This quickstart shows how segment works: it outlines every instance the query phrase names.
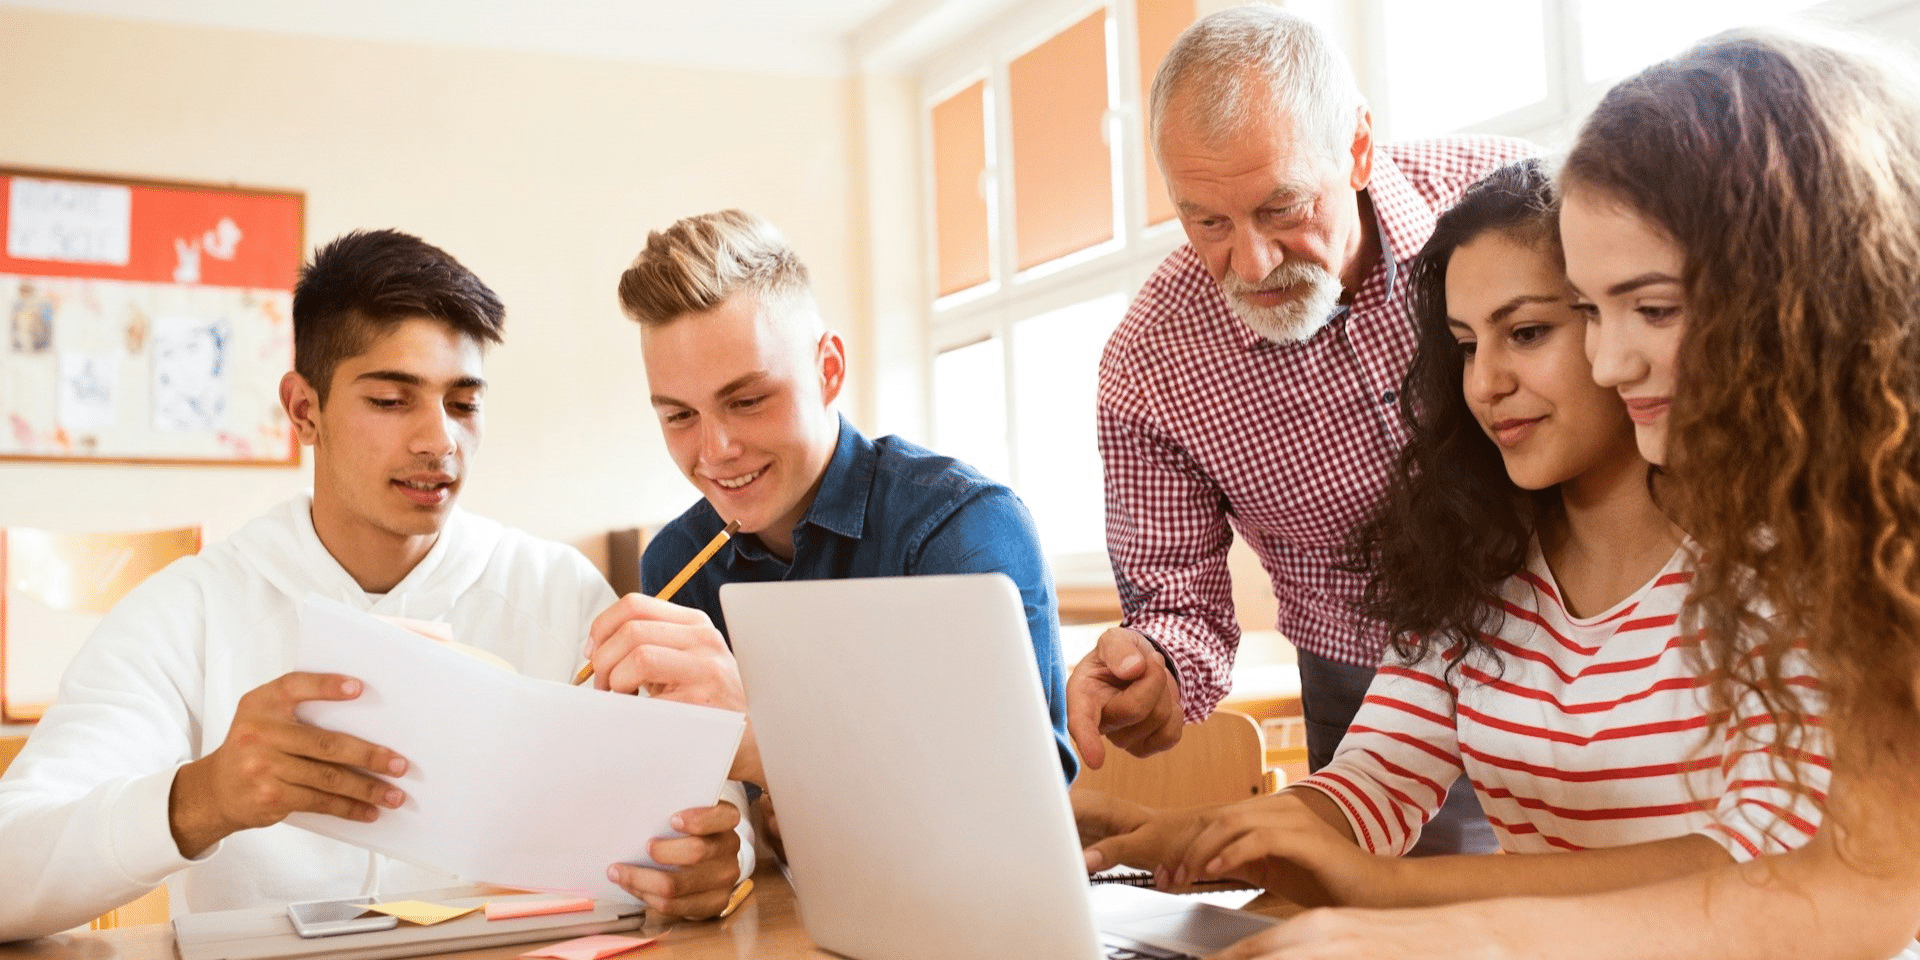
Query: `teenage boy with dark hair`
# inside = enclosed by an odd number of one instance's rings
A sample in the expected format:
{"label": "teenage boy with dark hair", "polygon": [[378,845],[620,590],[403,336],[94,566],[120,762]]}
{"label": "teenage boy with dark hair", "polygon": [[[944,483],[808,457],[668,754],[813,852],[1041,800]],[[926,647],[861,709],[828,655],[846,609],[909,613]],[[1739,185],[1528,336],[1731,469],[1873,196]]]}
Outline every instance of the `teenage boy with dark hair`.
{"label": "teenage boy with dark hair", "polygon": [[[292,672],[300,601],[315,592],[371,613],[445,622],[462,642],[498,655],[524,674],[565,680],[574,671],[592,616],[614,599],[603,579],[578,553],[454,508],[482,431],[483,349],[501,339],[504,309],[492,291],[445,252],[401,232],[349,232],[316,252],[294,292],[295,368],[280,382],[281,403],[301,442],[314,448],[314,493],[287,502],[201,554],[178,561],[136,588],[108,615],[66,673],[59,696],[0,785],[0,941],[47,934],[74,926],[167,881],[175,913],[447,886],[455,879],[283,824],[297,810],[368,821],[405,800],[382,776],[404,774],[408,760],[381,746],[302,724],[293,713],[302,700],[352,700],[362,687],[351,677]],[[651,856],[675,872],[612,865],[609,876],[661,913],[715,914],[743,870],[737,804],[682,812],[687,837],[652,841]]]}

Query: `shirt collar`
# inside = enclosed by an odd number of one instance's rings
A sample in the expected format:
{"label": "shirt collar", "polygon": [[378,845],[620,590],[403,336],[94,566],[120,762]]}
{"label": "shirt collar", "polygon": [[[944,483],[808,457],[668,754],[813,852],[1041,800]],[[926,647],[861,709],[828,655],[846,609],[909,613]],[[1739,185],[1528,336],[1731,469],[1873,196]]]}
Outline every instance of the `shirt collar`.
{"label": "shirt collar", "polygon": [[857,539],[862,536],[869,497],[874,482],[877,460],[877,447],[841,415],[837,443],[812,504],[802,521],[846,537]]}
{"label": "shirt collar", "polygon": [[[856,540],[862,536],[867,505],[876,472],[877,447],[840,415],[836,445],[811,504],[799,526],[811,525]],[[757,562],[776,558],[754,537],[733,540],[734,549],[742,559]],[[796,535],[796,561],[798,557],[798,539]]]}
{"label": "shirt collar", "polygon": [[1409,261],[1416,256],[1430,238],[1437,221],[1437,212],[1418,192],[1395,163],[1381,150],[1376,149],[1373,172],[1366,191],[1372,204],[1382,243],[1382,261],[1387,270],[1389,286],[1397,273],[1397,264]]}

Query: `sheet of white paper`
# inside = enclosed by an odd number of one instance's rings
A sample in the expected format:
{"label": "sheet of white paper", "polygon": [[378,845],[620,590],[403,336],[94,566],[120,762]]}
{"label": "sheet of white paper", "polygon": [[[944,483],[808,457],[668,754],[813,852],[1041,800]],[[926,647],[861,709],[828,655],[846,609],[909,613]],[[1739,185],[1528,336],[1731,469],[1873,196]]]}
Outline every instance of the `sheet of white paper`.
{"label": "sheet of white paper", "polygon": [[7,255],[17,259],[126,265],[129,259],[131,224],[131,192],[129,187],[69,181],[14,177],[9,180]]}
{"label": "sheet of white paper", "polygon": [[61,426],[72,434],[87,435],[110,429],[115,425],[120,365],[118,354],[67,352],[60,355],[60,391],[58,401],[59,421]]}
{"label": "sheet of white paper", "polygon": [[225,320],[165,314],[155,317],[151,333],[154,429],[162,431],[214,431],[227,427],[231,384],[231,332]]}
{"label": "sheet of white paper", "polygon": [[341,604],[314,596],[303,605],[296,669],[357,676],[365,689],[353,702],[308,701],[296,710],[302,721],[390,747],[411,762],[407,775],[390,779],[408,793],[407,803],[368,824],[315,814],[295,814],[286,822],[395,857],[453,872],[470,881],[576,891],[593,897],[628,897],[604,876],[612,862],[650,863],[645,850],[651,837],[673,834],[668,821],[673,812],[715,803],[744,728],[744,714],[600,691],[506,672]]}

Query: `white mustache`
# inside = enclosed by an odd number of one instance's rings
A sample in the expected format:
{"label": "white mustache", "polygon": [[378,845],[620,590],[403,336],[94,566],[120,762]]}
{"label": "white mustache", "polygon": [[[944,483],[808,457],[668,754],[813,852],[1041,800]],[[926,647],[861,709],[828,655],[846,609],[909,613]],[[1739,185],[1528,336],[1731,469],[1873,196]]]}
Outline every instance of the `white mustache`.
{"label": "white mustache", "polygon": [[1237,274],[1229,273],[1223,278],[1221,285],[1228,294],[1241,295],[1284,289],[1306,283],[1312,283],[1331,276],[1329,272],[1317,265],[1295,261],[1282,263],[1257,283],[1250,283],[1240,278]]}

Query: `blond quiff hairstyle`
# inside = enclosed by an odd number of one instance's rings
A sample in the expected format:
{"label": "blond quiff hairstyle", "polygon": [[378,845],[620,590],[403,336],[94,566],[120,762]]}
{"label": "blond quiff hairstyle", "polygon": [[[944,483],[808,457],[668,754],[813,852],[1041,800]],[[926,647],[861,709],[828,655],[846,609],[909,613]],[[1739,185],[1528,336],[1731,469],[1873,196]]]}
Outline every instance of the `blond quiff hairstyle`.
{"label": "blond quiff hairstyle", "polygon": [[779,230],[764,219],[736,208],[684,218],[663,230],[650,231],[646,245],[620,279],[618,291],[623,311],[644,326],[664,326],[687,314],[704,312],[717,308],[738,293],[751,292],[767,300],[811,299],[808,272]]}

